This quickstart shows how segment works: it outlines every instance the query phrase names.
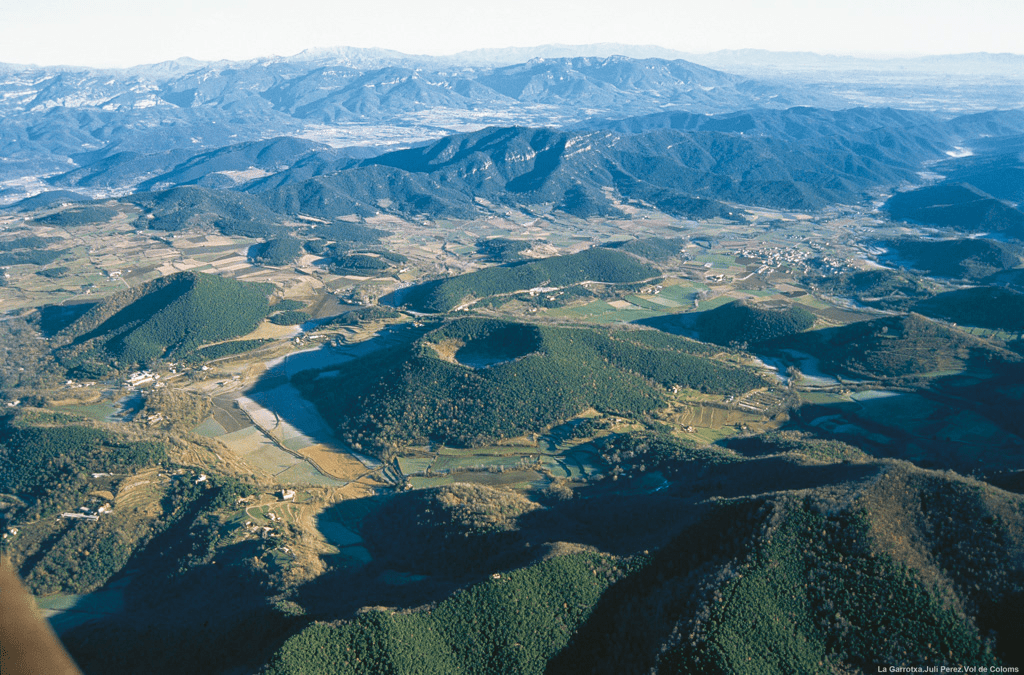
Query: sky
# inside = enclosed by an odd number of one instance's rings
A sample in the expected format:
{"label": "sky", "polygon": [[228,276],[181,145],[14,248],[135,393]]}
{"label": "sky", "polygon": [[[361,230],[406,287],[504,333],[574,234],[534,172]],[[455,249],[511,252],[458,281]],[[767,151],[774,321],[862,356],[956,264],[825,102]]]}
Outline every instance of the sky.
{"label": "sky", "polygon": [[637,45],[655,45],[692,53],[745,48],[857,55],[902,56],[988,51],[1024,54],[1024,0],[653,0],[502,0],[361,0],[0,0],[0,63],[121,67],[188,57],[204,60],[241,60],[271,55],[290,56],[308,48],[343,46],[387,48],[411,54],[443,55],[477,48],[613,42]]}

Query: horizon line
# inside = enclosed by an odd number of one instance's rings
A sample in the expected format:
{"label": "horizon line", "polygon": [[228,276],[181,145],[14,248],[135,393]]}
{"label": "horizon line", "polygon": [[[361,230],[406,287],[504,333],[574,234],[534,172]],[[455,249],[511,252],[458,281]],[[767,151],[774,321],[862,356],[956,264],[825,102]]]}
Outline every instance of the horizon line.
{"label": "horizon line", "polygon": [[[199,59],[186,55],[164,60],[126,65],[94,65],[83,63],[49,63],[0,61],[0,66],[24,68],[73,68],[95,70],[127,70],[185,62],[207,65],[221,63],[251,63],[274,59],[295,59],[309,52],[311,60],[317,58],[316,52],[329,53],[333,51],[374,52],[387,52],[399,57],[439,60],[456,58],[461,56],[491,52],[539,50],[545,48],[583,49],[601,47],[623,47],[633,49],[656,49],[679,54],[679,58],[708,56],[727,53],[752,52],[782,55],[804,55],[825,58],[848,59],[884,62],[889,61],[909,61],[943,57],[988,56],[1003,56],[1024,57],[1024,53],[976,51],[961,52],[922,53],[865,52],[845,53],[824,53],[806,50],[774,50],[754,47],[738,48],[726,48],[702,52],[688,52],[655,44],[636,44],[612,42],[577,44],[551,43],[523,46],[486,47],[441,54],[411,53],[385,47],[357,47],[349,45],[311,46],[293,54],[267,54],[246,58]],[[613,56],[623,56],[627,58],[660,58],[656,57],[633,57],[623,54],[600,55],[579,53],[571,56],[549,58],[609,58]]]}

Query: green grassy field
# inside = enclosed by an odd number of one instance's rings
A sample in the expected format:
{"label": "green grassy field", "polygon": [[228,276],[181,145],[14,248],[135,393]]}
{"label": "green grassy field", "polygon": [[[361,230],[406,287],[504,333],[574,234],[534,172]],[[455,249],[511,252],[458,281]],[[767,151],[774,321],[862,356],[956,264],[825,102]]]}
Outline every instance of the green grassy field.
{"label": "green grassy field", "polygon": [[701,311],[707,311],[732,302],[738,298],[728,294],[723,294],[710,299],[699,301],[698,309]]}
{"label": "green grassy field", "polygon": [[411,457],[401,457],[397,459],[400,470],[405,474],[411,474],[425,471],[430,467],[434,460],[433,458]]}
{"label": "green grassy field", "polygon": [[679,307],[679,304],[670,300],[666,300],[663,302],[656,302],[650,298],[658,296],[650,296],[646,297],[634,294],[627,297],[627,301],[639,307],[640,308],[659,312],[663,312],[671,308]]}
{"label": "green grassy field", "polygon": [[511,467],[520,463],[522,457],[515,455],[488,455],[486,456],[467,456],[461,457],[439,456],[432,466],[432,470],[440,472],[441,471],[479,467]]}
{"label": "green grassy field", "polygon": [[735,256],[729,254],[707,253],[693,255],[694,260],[703,263],[711,262],[714,269],[725,269],[735,265]]}
{"label": "green grassy field", "polygon": [[634,309],[618,309],[602,300],[596,300],[584,306],[552,309],[543,311],[545,315],[557,318],[567,318],[590,323],[605,324],[620,322],[631,322],[655,316],[663,312],[664,308],[654,310],[638,308]]}
{"label": "green grassy field", "polygon": [[98,403],[83,405],[76,404],[60,406],[53,408],[64,412],[77,414],[98,421],[112,421],[115,415],[121,411],[121,407],[115,401],[103,401]]}
{"label": "green grassy field", "polygon": [[534,470],[525,471],[509,471],[502,473],[476,472],[462,472],[443,476],[421,477],[412,477],[410,481],[414,489],[422,489],[460,483],[480,484],[495,487],[508,487],[520,489],[529,489],[541,486],[546,483],[546,479]]}
{"label": "green grassy field", "polygon": [[700,291],[704,291],[708,289],[707,285],[686,281],[679,281],[676,283],[670,283],[674,280],[668,280],[657,297],[676,302],[681,306],[687,308],[691,308],[693,304],[694,299]]}

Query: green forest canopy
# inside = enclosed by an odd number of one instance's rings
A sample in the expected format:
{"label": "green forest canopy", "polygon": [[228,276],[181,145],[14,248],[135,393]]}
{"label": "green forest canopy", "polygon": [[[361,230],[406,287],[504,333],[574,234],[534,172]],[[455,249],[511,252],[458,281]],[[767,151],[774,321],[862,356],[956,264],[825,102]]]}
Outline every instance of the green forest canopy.
{"label": "green forest canopy", "polygon": [[185,356],[206,344],[238,337],[254,330],[270,309],[268,297],[273,290],[272,285],[242,282],[215,275],[183,272],[153,281],[115,296],[88,312],[65,331],[62,337],[69,343],[57,353],[69,368],[91,348],[100,358],[112,358],[123,364],[145,363],[149,359]]}

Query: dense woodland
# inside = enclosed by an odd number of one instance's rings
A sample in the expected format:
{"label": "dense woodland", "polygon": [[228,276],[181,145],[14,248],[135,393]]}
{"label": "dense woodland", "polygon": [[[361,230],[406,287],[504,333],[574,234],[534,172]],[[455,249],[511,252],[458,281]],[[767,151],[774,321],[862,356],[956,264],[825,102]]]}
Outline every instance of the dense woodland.
{"label": "dense woodland", "polygon": [[0,266],[31,265],[46,265],[65,256],[65,252],[60,250],[38,249],[29,249],[25,250],[17,250],[0,252]]}
{"label": "dense woodland", "polygon": [[41,340],[36,327],[20,317],[7,317],[4,321],[0,321],[0,392],[6,397],[15,399],[23,395],[36,395],[36,391],[44,391],[62,381],[63,369],[52,356],[49,344]]}
{"label": "dense woodland", "polygon": [[[313,623],[284,642],[271,662],[268,672],[446,672],[579,673],[663,672],[818,673],[825,667],[870,671],[879,663],[1000,665],[1020,659],[1018,600],[1024,590],[1020,496],[991,492],[968,480],[890,462],[858,465],[874,479],[855,487],[830,486],[798,495],[780,494],[715,502],[689,522],[683,514],[694,510],[671,496],[608,496],[621,510],[640,509],[651,520],[668,525],[669,538],[659,549],[621,558],[564,555],[508,573],[500,566],[511,559],[493,559],[495,551],[528,551],[531,538],[545,536],[544,523],[558,523],[558,532],[586,537],[590,521],[606,517],[606,531],[614,522],[610,504],[596,495],[581,505],[572,500],[543,508],[478,487],[462,486],[394,498],[363,525],[372,532],[382,518],[399,519],[399,538],[415,534],[411,521],[420,523],[432,535],[413,540],[426,558],[381,551],[386,564],[427,574],[450,569],[449,555],[461,555],[497,573],[427,608],[402,611],[369,610],[341,623]],[[686,464],[670,438],[648,437],[614,444],[615,449]],[[746,462],[734,458],[724,464],[741,481]],[[477,537],[491,537],[490,558],[472,543]],[[823,465],[793,458],[789,470]],[[917,518],[906,520],[904,507],[917,504]],[[794,450],[801,439],[791,437],[779,440]],[[836,457],[833,471],[849,465]]]}
{"label": "dense woodland", "polygon": [[309,313],[299,310],[286,310],[273,313],[267,319],[272,323],[278,325],[298,325],[308,322],[311,318]]}
{"label": "dense woodland", "polygon": [[5,495],[4,523],[21,525],[25,533],[13,542],[17,548],[7,550],[30,588],[40,595],[57,591],[87,592],[101,586],[127,563],[137,545],[151,534],[150,524],[124,513],[99,521],[60,519],[61,512],[80,513],[83,507],[91,513],[105,503],[109,506],[118,482],[140,470],[167,462],[166,450],[162,442],[136,439],[59,415],[27,413],[5,417],[0,428],[0,493]]}
{"label": "dense woodland", "polygon": [[35,219],[36,223],[50,227],[73,227],[91,225],[107,222],[120,214],[117,210],[107,206],[91,205],[61,211]]}
{"label": "dense woodland", "polygon": [[189,186],[158,192],[139,192],[129,196],[124,200],[143,209],[144,213],[135,223],[140,228],[175,232],[194,227],[215,229],[226,235],[272,239],[282,236],[287,232],[279,224],[281,217],[257,199],[245,194],[227,190],[207,190]]}
{"label": "dense woodland", "polygon": [[198,349],[184,357],[184,360],[195,363],[198,362],[207,361],[243,353],[251,351],[269,342],[264,339],[252,339],[250,340],[236,340],[219,343]]}
{"label": "dense woodland", "polygon": [[688,627],[688,636],[662,657],[663,672],[711,671],[752,674],[815,673],[847,663],[867,672],[880,663],[910,663],[933,666],[964,663],[994,666],[998,661],[971,621],[944,604],[940,589],[921,583],[917,574],[895,561],[890,554],[872,551],[870,527],[862,515],[855,513],[825,514],[810,507],[783,507],[761,541],[727,582],[714,590],[706,614],[699,614]]}
{"label": "dense woodland", "polygon": [[309,231],[311,235],[331,241],[342,242],[350,242],[365,245],[375,244],[388,235],[387,231],[354,223],[339,221],[334,221],[327,223],[319,223]]}
{"label": "dense woodland", "polygon": [[938,277],[961,278],[976,280],[1016,267],[1020,264],[1024,250],[1019,244],[980,238],[937,240],[926,240],[903,238],[882,242],[893,251],[898,262]]}
{"label": "dense woodland", "polygon": [[[175,467],[170,463],[165,442],[139,439],[62,414],[27,411],[0,419],[0,494],[4,494],[3,520],[7,527],[15,523],[22,530],[17,538],[5,543],[5,553],[11,556],[30,589],[39,594],[62,592],[86,593],[102,586],[129,563],[153,538],[184,520],[189,523],[233,505],[237,496],[251,493],[251,489],[232,478],[215,476],[199,483],[193,471]],[[58,517],[61,513],[96,514],[101,507],[110,508],[120,485],[136,482],[135,475],[156,466],[168,472],[162,481],[152,474],[140,483],[166,482],[167,486],[155,512],[117,507],[93,520]]]}
{"label": "dense woodland", "polygon": [[689,242],[685,239],[675,239],[656,237],[642,238],[607,244],[607,247],[628,252],[639,256],[656,263],[662,263],[680,255]]}
{"label": "dense woodland", "polygon": [[1019,333],[1024,331],[1024,294],[1007,288],[989,286],[949,291],[918,302],[914,306],[915,311],[930,316],[969,326],[975,326],[1002,330]]}
{"label": "dense woodland", "polygon": [[394,264],[384,257],[376,255],[369,255],[362,253],[351,253],[328,259],[327,265],[332,273],[343,275],[372,276],[380,275],[394,268]]}
{"label": "dense woodland", "polygon": [[592,554],[559,556],[539,565],[502,574],[495,580],[467,588],[431,609],[402,613],[373,610],[339,626],[315,623],[284,643],[265,672],[276,675],[307,673],[361,673],[372,675],[387,673],[480,674],[499,672],[515,674],[542,673],[549,660],[569,643],[574,631],[585,621],[618,571],[612,558]]}
{"label": "dense woodland", "polygon": [[804,280],[810,287],[827,295],[851,298],[864,305],[897,311],[905,311],[922,297],[931,294],[923,281],[910,274],[887,269],[871,269],[824,277],[809,277]]}
{"label": "dense woodland", "polygon": [[864,451],[852,445],[838,440],[816,437],[804,432],[791,431],[776,431],[756,436],[742,437],[730,440],[729,447],[743,455],[755,457],[783,453],[795,453],[814,460],[831,462],[867,460],[868,456]]}
{"label": "dense woodland", "polygon": [[541,505],[516,491],[479,485],[457,483],[439,488],[404,492],[385,502],[362,522],[362,530],[374,558],[391,569],[413,573],[427,569],[436,577],[455,579],[488,574],[497,569],[511,569],[531,562],[535,554],[523,545],[527,539],[521,531],[523,516],[541,509]]}
{"label": "dense woodland", "polygon": [[248,251],[248,257],[255,263],[272,266],[285,266],[293,263],[302,255],[303,249],[302,242],[294,237],[286,236],[273,239],[263,243],[251,246]]}
{"label": "dense woodland", "polygon": [[165,450],[158,441],[129,441],[107,430],[79,425],[40,426],[19,422],[17,417],[7,417],[0,428],[0,452],[5,460],[0,463],[0,484],[4,493],[15,495],[24,503],[30,505],[22,516],[31,519],[52,516],[60,510],[78,508],[90,490],[89,472],[124,474],[156,464],[166,459]]}
{"label": "dense woodland", "polygon": [[491,260],[501,263],[515,262],[524,259],[522,253],[532,247],[531,242],[501,237],[477,240],[476,245],[477,252]]}
{"label": "dense woodland", "polygon": [[0,240],[0,251],[9,251],[21,249],[37,249],[44,248],[51,244],[57,243],[63,240],[58,237],[45,237],[34,235],[26,235],[22,236],[17,236],[11,239],[4,239]]}
{"label": "dense woodland", "polygon": [[701,338],[712,343],[735,346],[747,345],[801,332],[811,328],[815,322],[814,314],[801,307],[785,303],[757,303],[742,301],[735,301],[697,315],[695,322]]}
{"label": "dense woodland", "polygon": [[894,220],[905,220],[935,226],[952,228],[960,232],[1004,232],[1018,238],[1024,235],[1024,212],[969,184],[944,182],[939,184],[898,193],[888,200],[884,206]]}

